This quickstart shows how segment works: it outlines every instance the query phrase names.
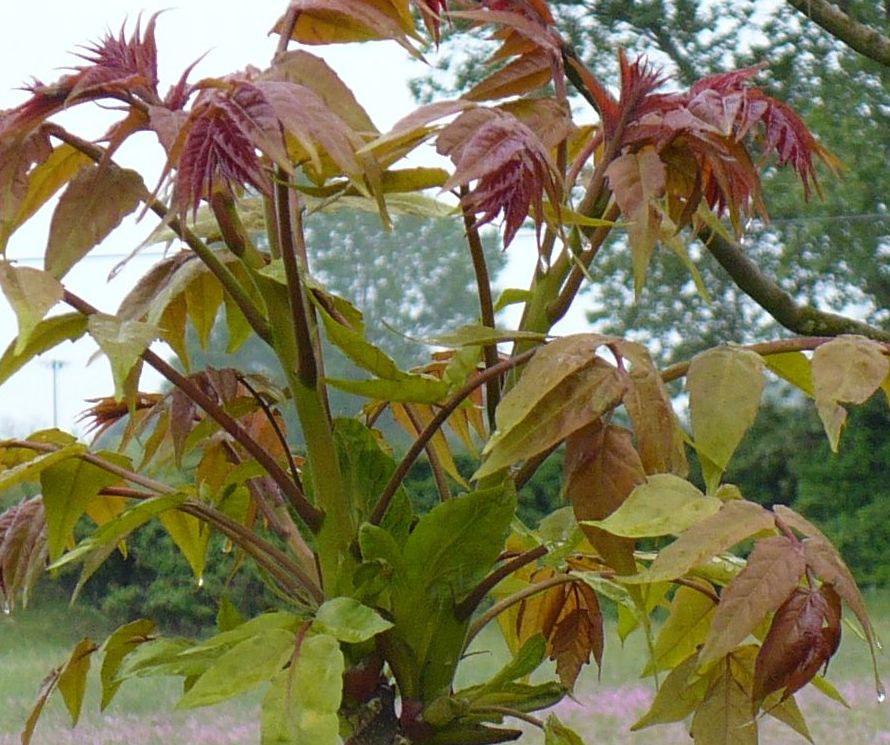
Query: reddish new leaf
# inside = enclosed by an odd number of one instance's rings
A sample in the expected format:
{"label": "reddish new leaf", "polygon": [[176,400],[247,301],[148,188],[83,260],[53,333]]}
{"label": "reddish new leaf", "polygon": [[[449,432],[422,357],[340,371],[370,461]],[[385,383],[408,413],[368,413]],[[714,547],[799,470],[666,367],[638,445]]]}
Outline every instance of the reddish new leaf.
{"label": "reddish new leaf", "polygon": [[[568,689],[572,689],[582,667],[590,662],[591,655],[600,667],[604,646],[604,632],[603,619],[598,599],[594,590],[582,582],[575,582],[557,585],[525,599],[520,603],[515,622],[515,633],[519,646],[540,633],[547,641],[547,651],[550,659],[555,660],[557,672],[563,685]],[[530,583],[540,582],[557,575],[551,568],[536,570],[530,577]]]}
{"label": "reddish new leaf", "polygon": [[157,50],[154,33],[157,13],[151,16],[143,35],[139,22],[128,40],[125,35],[125,27],[122,26],[117,36],[108,34],[100,42],[88,47],[79,56],[90,65],[78,67],[78,74],[69,96],[69,101],[97,92],[107,95],[114,92],[137,95],[144,100],[155,100],[157,96],[158,75],[157,68]]}
{"label": "reddish new leaf", "polygon": [[423,19],[425,26],[436,44],[438,45],[440,41],[440,24],[443,13],[447,12],[447,0],[413,0],[419,10]]}
{"label": "reddish new leaf", "polygon": [[664,195],[666,180],[666,168],[653,146],[646,146],[637,152],[626,153],[612,161],[606,171],[610,187],[622,212],[629,219],[628,233],[632,256],[635,292],[638,297],[643,286],[647,269],[659,234],[661,215],[657,200]]}
{"label": "reddish new leaf", "polygon": [[475,101],[489,100],[524,94],[542,87],[551,81],[552,73],[551,56],[542,50],[536,50],[531,53],[522,55],[502,68],[482,80],[463,96],[467,99]]}
{"label": "reddish new leaf", "polygon": [[154,37],[156,14],[150,18],[143,35],[139,23],[128,40],[122,28],[117,37],[110,34],[100,41],[88,47],[79,56],[90,64],[74,67],[75,72],[64,76],[54,84],[48,85],[36,82],[27,88],[33,94],[30,99],[0,118],[0,139],[7,141],[23,137],[49,117],[73,103],[104,98],[126,99],[136,98],[147,104],[161,103],[157,91],[157,51]]}
{"label": "reddish new leaf", "polygon": [[465,208],[469,213],[478,215],[476,226],[490,222],[502,212],[505,218],[504,246],[509,244],[529,213],[530,208],[534,208],[538,227],[543,213],[543,198],[545,191],[551,204],[559,204],[559,190],[557,173],[544,146],[531,129],[511,115],[501,115],[492,118],[481,126],[460,147],[447,151],[441,145],[437,148],[441,154],[451,154],[456,163],[456,170],[443,188],[450,189],[476,181],[475,187],[462,199]]}
{"label": "reddish new leaf", "polygon": [[273,152],[283,153],[283,144],[279,121],[271,105],[256,87],[247,83],[242,83],[225,90],[210,87],[201,93],[179,135],[180,145],[174,148],[176,171],[173,202],[178,210],[196,212],[200,201],[208,198],[217,189],[235,192],[242,187],[251,186],[265,194],[271,193],[271,183],[268,172],[261,166],[257,148],[261,142]]}
{"label": "reddish new leaf", "polygon": [[0,601],[7,612],[14,606],[17,596],[21,595],[23,604],[26,604],[31,589],[45,568],[48,554],[47,545],[47,534],[44,509],[42,499],[38,496],[9,508],[0,515]]}
{"label": "reddish new leaf", "polygon": [[788,697],[808,683],[837,650],[841,635],[841,613],[840,598],[831,585],[823,585],[819,590],[798,588],[777,611],[756,660],[753,690],[753,698],[758,704],[772,692],[783,690],[783,699]]}

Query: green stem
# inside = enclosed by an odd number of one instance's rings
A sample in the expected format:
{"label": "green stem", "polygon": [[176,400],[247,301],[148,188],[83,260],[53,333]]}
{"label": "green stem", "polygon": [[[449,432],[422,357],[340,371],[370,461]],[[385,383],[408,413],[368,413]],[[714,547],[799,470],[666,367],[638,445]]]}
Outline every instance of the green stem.
{"label": "green stem", "polygon": [[[312,332],[303,285],[300,263],[301,258],[291,217],[291,191],[283,173],[279,172],[279,178],[275,188],[275,214],[277,233],[287,285],[292,337],[275,346],[290,386],[306,444],[307,458],[313,477],[317,503],[326,516],[317,530],[317,545],[323,580],[328,591],[336,592],[337,579],[343,576],[342,570],[345,564],[354,561],[350,549],[357,528],[341,472],[328,408],[322,392]],[[300,223],[299,240],[302,246],[302,227]],[[291,359],[290,349],[294,349],[295,359]]]}

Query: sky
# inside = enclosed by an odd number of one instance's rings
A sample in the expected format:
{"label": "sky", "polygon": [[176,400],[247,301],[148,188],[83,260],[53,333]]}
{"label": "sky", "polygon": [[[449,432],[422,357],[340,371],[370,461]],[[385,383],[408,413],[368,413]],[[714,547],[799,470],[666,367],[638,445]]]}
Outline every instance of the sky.
{"label": "sky", "polygon": [[[76,3],[61,3],[56,0],[31,0],[0,12],[0,109],[15,107],[28,96],[18,88],[34,78],[49,84],[79,62],[74,55],[79,46],[99,39],[109,29],[116,34],[125,20],[127,37],[140,12],[145,19],[157,10],[165,10],[156,23],[161,91],[177,80],[182,70],[206,52],[190,79],[219,75],[253,65],[263,68],[271,58],[278,38],[267,33],[286,6],[285,0],[256,0],[249,4],[229,2],[208,3],[204,0],[185,0],[174,6],[154,0],[80,0]],[[75,344],[66,343],[29,364],[0,387],[0,436],[20,435],[52,425],[83,430],[77,419],[89,399],[111,394],[113,387],[107,361],[93,358],[97,346],[84,338]],[[415,107],[406,82],[422,70],[394,43],[377,42],[329,47],[312,47],[310,51],[324,56],[355,93],[382,132]],[[154,224],[149,219],[139,224],[130,219],[65,278],[66,286],[106,312],[113,312],[120,300],[157,257],[160,247],[148,247],[109,283],[108,273],[149,235]],[[48,204],[31,224],[19,230],[10,241],[7,258],[40,268],[53,204]],[[142,173],[149,187],[155,184],[164,162],[163,152],[147,133],[126,144],[117,155],[119,162]],[[533,264],[535,248],[527,235],[514,241],[501,281],[508,286],[525,286]],[[100,137],[114,117],[92,105],[84,105],[56,119],[82,136]],[[0,349],[4,349],[17,333],[14,314],[0,295]],[[139,383],[142,390],[157,390],[160,380],[149,371]],[[583,327],[583,313],[576,313],[562,325],[562,329]],[[430,146],[418,158],[436,158]],[[208,7],[213,7],[212,22],[207,18]]]}

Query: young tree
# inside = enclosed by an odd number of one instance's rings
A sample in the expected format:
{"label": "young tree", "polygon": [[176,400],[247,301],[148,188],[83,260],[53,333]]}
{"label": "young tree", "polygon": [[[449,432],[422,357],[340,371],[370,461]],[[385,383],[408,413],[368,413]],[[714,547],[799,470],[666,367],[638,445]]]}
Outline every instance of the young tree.
{"label": "young tree", "polygon": [[[155,16],[129,35],[109,36],[84,52],[82,65],[52,85],[33,84],[27,101],[0,117],[0,238],[6,239],[60,188],[42,270],[2,263],[0,283],[19,318],[20,335],[0,359],[0,380],[63,340],[90,334],[112,366],[116,395],[92,409],[97,428],[127,420],[120,452],[99,451],[55,429],[2,443],[0,487],[39,480],[43,496],[20,503],[0,517],[0,589],[8,606],[28,591],[44,567],[82,563],[81,585],[135,529],[158,518],[200,578],[208,561],[208,538],[215,530],[261,569],[283,604],[246,621],[221,602],[220,633],[205,642],[163,638],[149,619],[133,620],[99,645],[86,638],[47,679],[22,737],[28,743],[45,700],[58,689],[76,721],[91,658],[102,657],[103,706],[128,678],[174,673],[185,679],[181,708],[213,704],[265,683],[262,724],[264,743],[495,743],[522,736],[504,720],[520,719],[543,728],[550,744],[580,741],[553,716],[534,717],[571,690],[586,663],[603,664],[603,602],[615,602],[626,623],[649,637],[651,675],[667,672],[651,709],[636,727],[689,718],[696,744],[756,743],[760,711],[807,732],[793,695],[809,682],[834,695],[819,671],[838,648],[843,602],[856,617],[872,650],[876,639],[861,596],[838,552],[815,527],[791,509],[750,503],[722,476],[757,412],[767,370],[813,396],[832,448],[836,448],[848,411],[888,384],[888,346],[859,335],[799,337],[747,347],[721,346],[660,372],[642,344],[593,333],[553,339],[550,328],[568,311],[610,233],[626,230],[638,294],[657,245],[687,260],[686,234],[734,249],[749,216],[764,211],[757,160],[792,168],[807,194],[816,186],[815,160],[834,161],[790,107],[754,86],[755,68],[702,77],[683,90],[664,92],[661,73],[619,51],[617,96],[577,59],[543,0],[483,0],[458,10],[439,0],[294,0],[274,26],[280,45],[270,67],[190,83],[187,72],[162,96],[156,76]],[[318,200],[373,203],[387,225],[404,195],[430,188],[453,192],[477,286],[480,323],[440,336],[432,362],[407,372],[367,339],[361,310],[318,282],[307,249],[306,212]],[[495,69],[462,97],[425,105],[381,134],[344,84],[318,56],[288,46],[388,38],[418,56],[425,39],[437,40],[443,15],[493,30]],[[156,214],[184,246],[147,273],[114,314],[103,311],[64,287],[64,274],[139,206]],[[499,329],[478,228],[502,215],[505,248],[530,216],[538,245],[535,276],[528,288],[500,299],[525,305],[518,329]],[[221,306],[226,314],[231,350],[253,335],[275,352],[286,387],[233,368],[181,373],[151,349],[157,339],[168,343],[187,372],[186,324],[207,338]],[[562,488],[573,518],[538,534],[515,521],[516,489],[562,443],[567,448]],[[497,623],[514,658],[483,684],[456,690],[455,674],[469,645],[489,623]],[[154,133],[168,158],[162,183],[153,191],[115,159],[119,144],[141,130]],[[100,143],[88,142],[52,121],[61,109],[93,102],[123,107],[123,116]],[[424,448],[434,466],[442,503],[418,519],[401,482]],[[371,427],[388,407],[414,440],[397,463]],[[325,377],[322,337],[371,375],[360,380]],[[448,170],[397,167],[407,153],[430,139],[454,165]],[[326,400],[332,387],[369,399],[359,419],[331,418]],[[469,483],[454,469],[445,427],[480,457]],[[664,384],[685,377],[692,425],[683,431]],[[148,364],[172,383],[167,395],[140,393],[139,373]],[[280,414],[293,406],[306,451],[290,453]],[[687,442],[702,462],[706,493],[685,479]],[[589,123],[576,123],[567,104],[571,84],[591,106]],[[549,658],[556,661],[556,680],[532,685],[527,676]],[[754,538],[747,563],[724,558],[738,543]],[[94,528],[72,549],[74,525],[86,514]],[[639,538],[670,539],[658,553],[636,551]],[[669,620],[655,637],[650,613],[666,606]],[[164,481],[170,463],[189,478]],[[60,301],[72,311],[45,316]]]}

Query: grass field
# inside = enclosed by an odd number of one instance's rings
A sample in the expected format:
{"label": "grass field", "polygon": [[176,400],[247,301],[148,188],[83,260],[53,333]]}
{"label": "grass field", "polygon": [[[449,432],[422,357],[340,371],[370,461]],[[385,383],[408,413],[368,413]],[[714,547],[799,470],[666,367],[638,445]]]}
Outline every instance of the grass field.
{"label": "grass field", "polygon": [[[259,742],[256,696],[253,700],[228,702],[212,708],[169,712],[179,693],[176,679],[132,681],[124,685],[105,714],[98,713],[97,690],[90,689],[80,724],[72,730],[61,700],[52,700],[36,730],[33,745],[248,745]],[[43,677],[51,668],[63,662],[74,643],[86,635],[100,642],[108,631],[105,621],[85,607],[68,608],[58,603],[39,603],[36,607],[0,618],[0,737],[0,745],[19,745],[19,734]],[[641,639],[634,635],[622,650],[614,634],[608,637],[602,679],[589,674],[578,688],[575,701],[567,699],[556,707],[558,715],[596,745],[688,745],[691,741],[683,724],[658,727],[639,733],[630,733],[627,728],[645,711],[654,694],[649,683],[638,678],[644,656]],[[890,745],[890,705],[877,703],[866,646],[847,628],[842,646],[831,667],[829,676],[853,707],[849,711],[813,691],[804,693],[799,699],[816,743],[854,745]],[[890,592],[868,597],[875,623],[882,637],[890,640]],[[791,745],[806,741],[776,721],[764,721],[762,745]],[[502,663],[502,653],[476,655],[464,674],[464,684],[484,675]],[[883,678],[890,679],[890,656],[884,654],[879,660]],[[536,745],[542,738],[531,730],[521,742]]]}

